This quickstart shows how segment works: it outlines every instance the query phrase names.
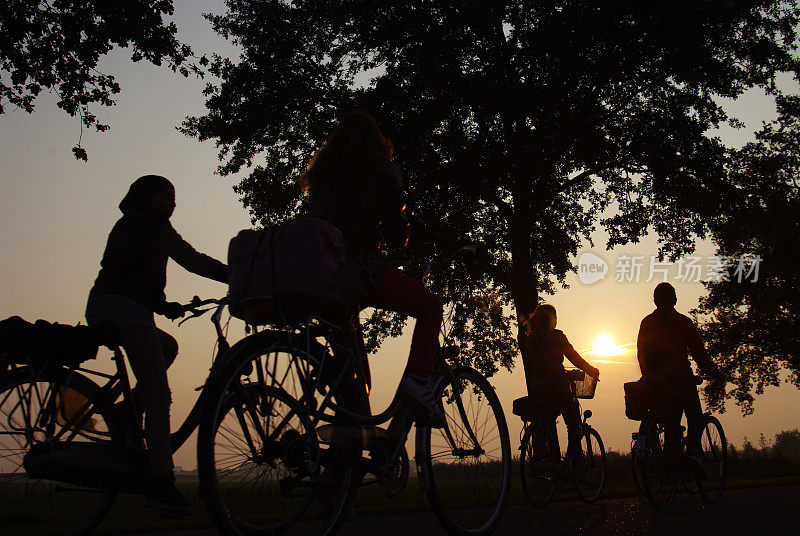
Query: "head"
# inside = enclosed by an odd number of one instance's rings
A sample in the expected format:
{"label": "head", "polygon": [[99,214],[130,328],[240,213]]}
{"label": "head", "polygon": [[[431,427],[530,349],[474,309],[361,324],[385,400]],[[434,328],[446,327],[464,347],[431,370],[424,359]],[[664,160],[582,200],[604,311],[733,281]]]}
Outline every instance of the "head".
{"label": "head", "polygon": [[677,302],[676,292],[674,287],[670,283],[662,282],[655,287],[653,297],[654,302],[657,308],[669,308],[674,307]]}
{"label": "head", "polygon": [[544,333],[551,332],[555,329],[557,322],[557,317],[556,310],[552,305],[546,304],[542,304],[537,307],[529,320],[529,331],[533,331],[539,333]]}
{"label": "head", "polygon": [[312,157],[306,170],[301,178],[301,182],[304,188],[312,187],[316,183],[341,180],[357,180],[379,166],[389,161],[393,155],[393,144],[381,131],[373,117],[368,113],[361,111],[353,111],[343,117],[328,138]]}
{"label": "head", "polygon": [[165,217],[170,219],[175,207],[175,192],[174,187],[170,181],[164,177],[156,175],[145,175],[133,182],[119,207],[123,214],[140,213],[150,213]]}

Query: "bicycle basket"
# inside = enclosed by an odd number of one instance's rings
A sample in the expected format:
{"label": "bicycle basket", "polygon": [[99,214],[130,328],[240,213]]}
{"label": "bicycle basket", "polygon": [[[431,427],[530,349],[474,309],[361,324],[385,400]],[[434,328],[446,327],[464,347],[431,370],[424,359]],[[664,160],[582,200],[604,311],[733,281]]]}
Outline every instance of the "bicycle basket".
{"label": "bicycle basket", "polygon": [[597,383],[597,379],[579,370],[574,371],[570,371],[570,378],[573,383],[575,396],[579,399],[591,399],[594,397]]}

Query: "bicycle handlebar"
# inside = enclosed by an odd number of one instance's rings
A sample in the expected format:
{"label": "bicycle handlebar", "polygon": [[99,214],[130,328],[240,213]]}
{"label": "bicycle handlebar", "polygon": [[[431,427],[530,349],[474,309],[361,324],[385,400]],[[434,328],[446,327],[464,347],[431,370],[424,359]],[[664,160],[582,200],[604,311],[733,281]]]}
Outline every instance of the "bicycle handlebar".
{"label": "bicycle handlebar", "polygon": [[184,313],[192,313],[180,321],[178,325],[179,326],[191,319],[199,317],[211,310],[217,308],[215,307],[200,308],[206,305],[212,305],[219,306],[227,303],[227,297],[219,298],[201,299],[195,295],[189,303],[180,305],[184,309]]}

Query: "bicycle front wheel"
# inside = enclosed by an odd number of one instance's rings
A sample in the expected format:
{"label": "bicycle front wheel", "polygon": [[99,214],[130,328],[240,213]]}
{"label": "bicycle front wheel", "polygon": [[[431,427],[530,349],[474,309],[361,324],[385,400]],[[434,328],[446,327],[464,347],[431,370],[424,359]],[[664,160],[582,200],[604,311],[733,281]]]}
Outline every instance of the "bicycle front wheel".
{"label": "bicycle front wheel", "polygon": [[291,536],[324,536],[335,532],[342,520],[351,490],[352,472],[351,467],[323,468],[325,460],[306,408],[284,390],[264,383],[243,381],[251,364],[245,360],[223,385],[216,386],[210,394],[199,429],[198,442],[198,467],[202,494],[208,510],[218,530],[227,535],[266,536],[284,534]]}
{"label": "bicycle front wheel", "polygon": [[595,502],[601,494],[604,486],[606,474],[606,456],[602,440],[598,432],[592,428],[587,428],[581,440],[581,445],[584,451],[583,456],[583,464],[588,482],[576,482],[575,485],[577,493],[581,500],[587,503]]}
{"label": "bicycle front wheel", "polygon": [[675,463],[676,454],[665,451],[665,430],[663,420],[660,416],[654,414],[643,423],[645,444],[644,449],[644,456],[638,460],[638,467],[640,471],[640,483],[648,500],[655,509],[664,510],[670,507],[676,494],[678,482],[674,468],[669,465]]}
{"label": "bicycle front wheel", "polygon": [[80,428],[76,436],[67,443],[67,439],[89,410],[85,401],[97,393],[99,387],[88,378],[61,368],[47,365],[41,368],[21,367],[8,372],[0,378],[0,522],[4,536],[19,534],[56,535],[81,535],[90,533],[108,513],[117,495],[116,491],[93,489],[54,480],[30,477],[25,466],[26,461],[30,462],[31,451],[38,452],[54,451],[94,443],[121,444],[125,438],[120,426],[114,426],[113,409],[110,405],[96,405],[91,408],[92,414]]}
{"label": "bicycle front wheel", "polygon": [[525,495],[531,505],[538,509],[544,508],[552,499],[558,478],[556,472],[558,466],[561,462],[562,457],[555,434],[555,420],[548,420],[548,425],[540,423],[532,423],[528,428],[521,442],[520,467],[522,488]]}
{"label": "bicycle front wheel", "polygon": [[481,536],[489,533],[497,526],[509,496],[511,463],[510,444],[507,426],[501,404],[493,388],[481,374],[467,367],[459,367],[453,371],[453,377],[444,376],[437,387],[436,396],[446,417],[446,427],[439,429],[421,427],[417,429],[417,452],[421,459],[418,469],[429,500],[436,517],[450,534]]}
{"label": "bicycle front wheel", "polygon": [[720,499],[725,488],[727,475],[727,441],[720,422],[717,418],[707,415],[705,419],[705,425],[701,439],[702,459],[703,468],[707,476],[702,479],[698,479],[698,486],[702,499],[707,503],[715,503]]}

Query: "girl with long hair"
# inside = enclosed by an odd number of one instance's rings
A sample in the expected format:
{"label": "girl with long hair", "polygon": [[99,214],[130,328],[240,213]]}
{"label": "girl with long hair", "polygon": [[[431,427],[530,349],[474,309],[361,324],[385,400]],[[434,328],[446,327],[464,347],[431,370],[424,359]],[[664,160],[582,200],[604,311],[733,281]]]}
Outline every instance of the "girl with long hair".
{"label": "girl with long hair", "polygon": [[[309,192],[311,215],[330,222],[342,231],[348,253],[357,263],[369,294],[360,306],[391,310],[410,315],[416,319],[407,367],[398,389],[399,394],[415,407],[419,418],[434,426],[444,426],[444,415],[436,405],[433,394],[434,360],[442,317],[442,305],[439,299],[418,282],[389,264],[381,249],[387,244],[404,245],[408,238],[408,223],[405,216],[406,205],[401,173],[391,161],[394,150],[392,143],[383,133],[372,116],[362,111],[355,111],[344,116],[325,142],[314,155],[301,179],[301,184]],[[365,355],[359,324],[355,322],[363,360]]]}
{"label": "girl with long hair", "polygon": [[569,342],[565,334],[556,328],[557,320],[556,310],[552,305],[542,304],[537,307],[527,322],[527,332],[522,351],[524,368],[529,395],[545,397],[564,418],[568,431],[568,439],[571,455],[573,475],[577,480],[586,480],[585,472],[580,461],[582,454],[580,446],[581,419],[577,401],[569,389],[570,380],[562,363],[565,357],[575,366],[595,378],[599,378],[599,370],[585,361]]}

